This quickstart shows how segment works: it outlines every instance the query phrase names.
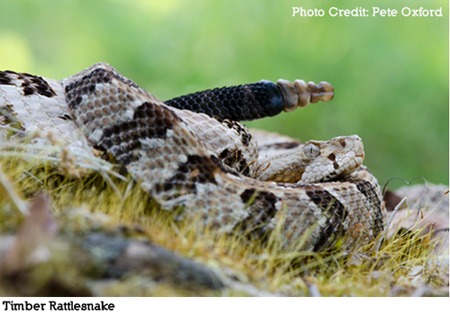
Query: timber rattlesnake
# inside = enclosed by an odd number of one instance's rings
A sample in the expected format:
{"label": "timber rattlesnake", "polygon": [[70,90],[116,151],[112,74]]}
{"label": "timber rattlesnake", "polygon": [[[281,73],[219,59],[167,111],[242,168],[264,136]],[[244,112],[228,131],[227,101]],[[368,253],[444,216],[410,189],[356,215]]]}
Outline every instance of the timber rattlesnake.
{"label": "timber rattlesnake", "polygon": [[[214,89],[177,98],[163,103],[106,64],[100,63],[59,82],[37,76],[9,71],[0,72],[0,131],[1,150],[7,149],[9,139],[34,134],[33,141],[35,150],[44,150],[49,144],[75,156],[77,164],[87,167],[89,158],[94,153],[111,157],[120,165],[165,209],[184,208],[184,215],[196,217],[206,224],[227,233],[243,227],[263,234],[272,231],[280,223],[280,233],[285,244],[292,244],[308,232],[306,247],[319,250],[331,244],[344,233],[350,233],[354,239],[371,240],[383,230],[384,214],[380,189],[376,180],[362,164],[364,153],[361,140],[358,136],[338,137],[328,141],[309,141],[302,145],[294,140],[261,133],[252,134],[235,120],[247,120],[273,115],[322,100],[326,101],[332,98],[332,87],[326,83],[316,84],[297,81],[293,84],[283,80],[275,84],[268,81],[228,88]],[[48,157],[55,153],[47,152]]]}

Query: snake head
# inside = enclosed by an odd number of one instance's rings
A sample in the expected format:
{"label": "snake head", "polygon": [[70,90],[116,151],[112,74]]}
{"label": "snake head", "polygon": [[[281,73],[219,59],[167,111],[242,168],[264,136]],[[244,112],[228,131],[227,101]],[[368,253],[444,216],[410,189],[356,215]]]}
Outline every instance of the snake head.
{"label": "snake head", "polygon": [[351,173],[362,165],[364,157],[364,149],[362,141],[360,137],[356,135],[346,136],[337,137],[327,141],[308,141],[303,146],[303,152],[304,158],[310,160],[309,164],[307,165],[299,183],[308,183],[328,181]]}
{"label": "snake head", "polygon": [[301,80],[295,80],[293,83],[287,80],[281,79],[277,81],[277,85],[279,88],[283,96],[283,110],[287,112],[293,111],[298,107],[304,107],[311,103],[316,103],[320,101],[326,102],[331,100],[334,96],[334,88],[330,83],[323,81],[318,84],[311,82],[306,83],[305,81]]}

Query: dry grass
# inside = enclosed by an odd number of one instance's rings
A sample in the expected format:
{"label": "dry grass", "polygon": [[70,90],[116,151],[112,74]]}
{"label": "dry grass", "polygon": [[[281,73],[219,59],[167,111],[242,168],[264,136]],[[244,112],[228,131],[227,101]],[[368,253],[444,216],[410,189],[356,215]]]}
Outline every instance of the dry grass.
{"label": "dry grass", "polygon": [[[338,244],[327,252],[319,253],[309,252],[295,249],[299,244],[286,248],[281,246],[275,232],[265,244],[250,240],[243,235],[217,235],[214,231],[204,227],[200,228],[194,221],[177,223],[175,214],[160,209],[140,187],[128,179],[111,172],[88,172],[83,176],[77,177],[78,172],[56,170],[49,161],[43,165],[42,160],[19,154],[4,154],[0,154],[1,177],[0,190],[0,235],[15,233],[23,219],[26,208],[25,202],[43,191],[51,195],[52,209],[63,229],[66,224],[83,230],[91,221],[78,218],[74,220],[69,209],[84,209],[86,214],[108,215],[103,227],[120,225],[127,226],[130,232],[139,231],[139,235],[183,256],[190,258],[214,268],[225,278],[228,285],[227,289],[213,295],[239,296],[244,295],[281,295],[304,296],[316,295],[331,296],[375,296],[448,295],[448,269],[435,251],[435,240],[430,232],[423,234],[404,231],[387,240],[375,240],[372,244],[349,250]],[[125,292],[132,294],[136,279],[126,279],[103,291],[116,295]],[[166,287],[150,294],[165,295],[179,294]]]}

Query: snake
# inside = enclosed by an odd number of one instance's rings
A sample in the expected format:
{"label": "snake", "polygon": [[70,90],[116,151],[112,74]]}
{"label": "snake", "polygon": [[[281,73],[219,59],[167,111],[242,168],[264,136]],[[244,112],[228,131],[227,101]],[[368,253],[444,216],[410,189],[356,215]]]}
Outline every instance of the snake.
{"label": "snake", "polygon": [[180,218],[190,218],[221,233],[242,233],[262,237],[276,233],[283,245],[288,246],[302,242],[304,247],[316,251],[328,248],[344,235],[353,244],[367,243],[383,232],[385,217],[381,190],[376,178],[363,163],[364,149],[361,138],[357,135],[340,136],[324,141],[309,140],[303,143],[290,137],[249,129],[240,122],[276,115],[315,103],[333,99],[334,89],[328,82],[315,83],[298,80],[292,82],[281,79],[275,83],[267,80],[234,86],[211,89],[161,101],[106,63],[98,63],[62,80],[54,80],[35,75],[7,70],[0,73],[0,150],[7,150],[10,141],[31,137],[32,148],[53,157],[55,153],[47,147],[59,148],[61,152],[75,156],[76,163],[86,166],[91,156],[110,161],[126,173],[166,211],[181,210]]}

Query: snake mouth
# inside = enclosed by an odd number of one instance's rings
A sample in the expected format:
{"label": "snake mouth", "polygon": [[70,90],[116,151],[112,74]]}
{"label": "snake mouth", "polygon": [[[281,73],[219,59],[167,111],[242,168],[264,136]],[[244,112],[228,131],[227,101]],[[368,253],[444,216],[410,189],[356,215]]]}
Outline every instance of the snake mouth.
{"label": "snake mouth", "polygon": [[363,153],[359,154],[355,154],[355,158],[354,156],[355,161],[359,164],[362,164],[363,160],[364,160],[365,154]]}

